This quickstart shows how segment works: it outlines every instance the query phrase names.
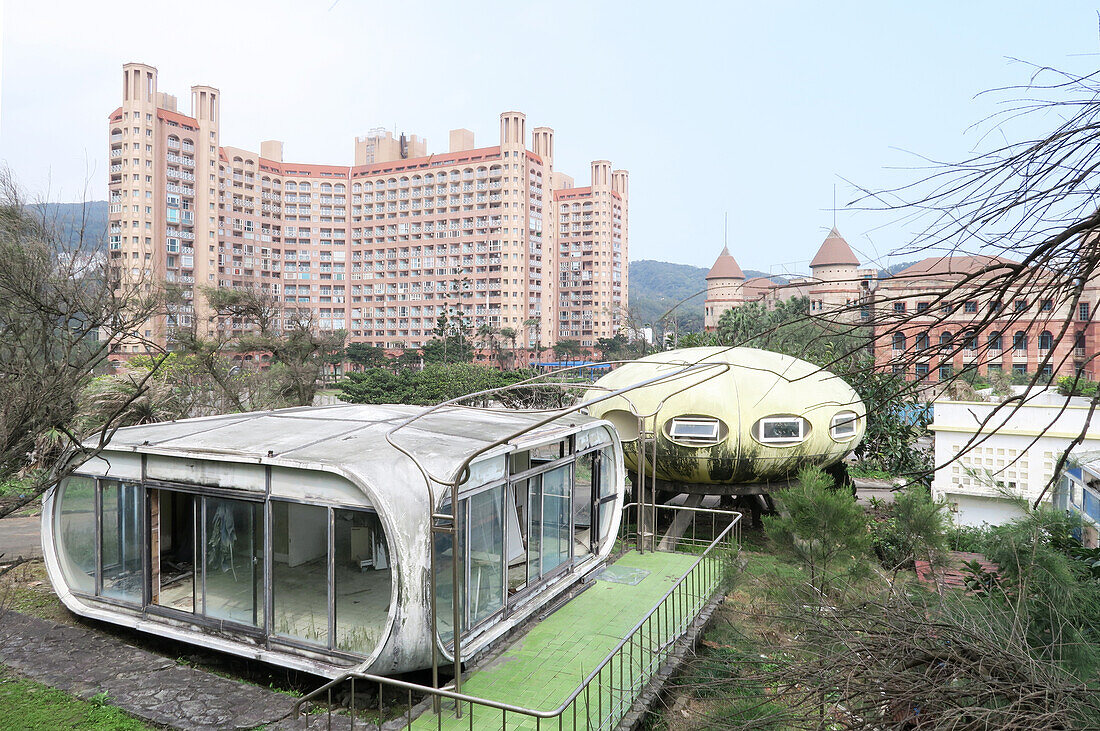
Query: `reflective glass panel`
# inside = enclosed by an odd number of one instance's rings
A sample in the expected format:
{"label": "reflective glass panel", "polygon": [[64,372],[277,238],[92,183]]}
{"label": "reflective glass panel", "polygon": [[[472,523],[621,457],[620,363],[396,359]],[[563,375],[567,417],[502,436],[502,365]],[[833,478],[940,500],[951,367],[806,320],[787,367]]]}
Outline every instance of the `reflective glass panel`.
{"label": "reflective glass panel", "polygon": [[528,570],[527,581],[529,585],[537,580],[541,575],[540,567],[541,563],[542,509],[542,475],[537,475],[526,481],[528,485],[528,539],[527,558]]}
{"label": "reflective glass panel", "polygon": [[[437,628],[441,641],[445,644],[450,644],[453,639],[453,599],[456,593],[454,589],[454,560],[453,540],[451,535],[442,532],[434,534],[433,540],[435,553]],[[464,534],[465,511],[460,509],[458,531],[459,536]],[[452,509],[449,501],[442,503],[439,514],[450,514]],[[459,581],[464,583],[464,567],[459,565]],[[462,555],[464,548],[460,541],[458,555]],[[461,594],[464,584],[460,584],[458,593]]]}
{"label": "reflective glass panel", "polygon": [[599,540],[603,543],[609,539],[610,528],[614,515],[615,500],[614,498],[616,481],[614,451],[610,446],[601,450],[598,472],[599,494],[601,501],[598,508],[599,528]]}
{"label": "reflective glass panel", "polygon": [[468,500],[469,585],[468,609],[470,626],[475,625],[499,610],[503,605],[503,586],[504,564],[503,506],[504,485],[471,496]]}
{"label": "reflective glass panel", "polygon": [[595,463],[598,452],[592,452],[582,456],[577,460],[574,471],[572,502],[574,555],[578,558],[590,555],[593,538],[591,517],[594,493]]}
{"label": "reflective glass panel", "polygon": [[56,539],[59,561],[66,583],[71,589],[90,593],[94,591],[95,553],[95,507],[94,503],[95,481],[90,478],[73,476],[65,480],[60,487],[60,505],[56,527],[57,535]]}
{"label": "reflective glass panel", "polygon": [[261,627],[263,620],[262,581],[262,504],[251,502],[208,497],[205,500],[205,614],[210,617]]}
{"label": "reflective glass panel", "polygon": [[543,475],[542,546],[542,574],[547,574],[569,561],[572,537],[570,522],[571,470],[569,464],[550,471]]}
{"label": "reflective glass panel", "polygon": [[101,492],[101,526],[102,595],[124,601],[141,602],[143,574],[142,565],[142,522],[141,489],[138,484],[103,481]]}

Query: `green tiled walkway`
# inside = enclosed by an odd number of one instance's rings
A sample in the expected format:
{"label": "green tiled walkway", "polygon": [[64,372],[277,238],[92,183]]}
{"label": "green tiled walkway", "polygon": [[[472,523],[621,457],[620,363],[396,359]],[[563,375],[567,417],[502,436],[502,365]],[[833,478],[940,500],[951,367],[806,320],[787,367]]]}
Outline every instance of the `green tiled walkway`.
{"label": "green tiled walkway", "polygon": [[[640,569],[650,572],[634,585],[598,579],[592,586],[544,621],[538,624],[497,657],[478,669],[463,683],[462,693],[544,711],[556,709],[580,684],[691,567],[699,556],[663,552],[640,554],[630,551],[614,562],[612,572],[635,581],[639,573],[629,569]],[[481,707],[475,711],[474,729],[501,729],[501,712]],[[442,729],[470,729],[470,719],[465,715],[460,721],[444,711]],[[414,729],[437,729],[440,721],[429,711],[412,724]],[[509,713],[508,728],[535,728],[534,720]],[[558,729],[558,720],[542,722],[542,729]],[[571,714],[567,716],[564,727],[572,728]]]}

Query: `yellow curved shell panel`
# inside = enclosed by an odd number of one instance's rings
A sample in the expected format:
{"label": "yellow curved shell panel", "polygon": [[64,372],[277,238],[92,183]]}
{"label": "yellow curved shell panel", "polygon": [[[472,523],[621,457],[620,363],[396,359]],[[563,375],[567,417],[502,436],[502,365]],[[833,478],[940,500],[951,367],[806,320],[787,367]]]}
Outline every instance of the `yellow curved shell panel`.
{"label": "yellow curved shell panel", "polygon": [[857,446],[866,428],[866,409],[854,389],[841,378],[810,363],[782,354],[751,348],[702,347],[666,351],[625,364],[598,380],[586,394],[586,401],[657,377],[667,377],[588,407],[591,415],[611,421],[620,432],[628,468],[637,470],[639,416],[644,418],[644,430],[655,433],[657,446],[656,475],[671,482],[715,484],[753,483],[783,479],[807,465],[829,466],[841,460]]}

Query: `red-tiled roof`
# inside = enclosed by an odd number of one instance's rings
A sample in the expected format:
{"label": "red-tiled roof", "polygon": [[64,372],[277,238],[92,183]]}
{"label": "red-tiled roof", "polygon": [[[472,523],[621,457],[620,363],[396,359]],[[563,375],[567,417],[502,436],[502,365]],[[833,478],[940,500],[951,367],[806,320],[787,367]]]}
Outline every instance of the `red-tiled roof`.
{"label": "red-tiled roof", "polygon": [[810,268],[824,266],[847,265],[859,266],[859,261],[847,243],[834,226],[830,231],[828,235],[810,264]]}
{"label": "red-tiled roof", "polygon": [[198,129],[198,121],[192,117],[176,112],[169,110],[158,108],[157,112],[158,118],[177,123],[177,124],[186,125],[194,129]]}
{"label": "red-tiled roof", "polygon": [[916,277],[934,275],[970,274],[1000,263],[1015,264],[1016,262],[998,256],[982,255],[968,255],[964,256],[948,256],[930,257],[915,263],[894,275],[896,277]]}
{"label": "red-tiled roof", "polygon": [[117,109],[110,113],[109,117],[110,121],[119,121],[122,117],[122,108],[120,105]]}
{"label": "red-tiled roof", "polygon": [[753,277],[745,280],[743,287],[747,289],[754,289],[762,291],[772,289],[776,287],[777,283],[766,277]]}
{"label": "red-tiled roof", "polygon": [[729,252],[728,247],[724,247],[721,253],[707,274],[705,279],[745,279],[745,275],[734,258]]}
{"label": "red-tiled roof", "polygon": [[584,197],[592,195],[592,188],[590,187],[573,188],[556,190],[554,193],[555,200],[562,199],[568,199]]}
{"label": "red-tiled roof", "polygon": [[950,551],[945,566],[931,566],[928,560],[915,560],[915,571],[919,580],[926,585],[933,588],[938,587],[964,590],[968,589],[967,584],[968,579],[972,578],[972,574],[965,569],[963,565],[977,560],[983,572],[996,577],[999,569],[982,554],[977,553]]}

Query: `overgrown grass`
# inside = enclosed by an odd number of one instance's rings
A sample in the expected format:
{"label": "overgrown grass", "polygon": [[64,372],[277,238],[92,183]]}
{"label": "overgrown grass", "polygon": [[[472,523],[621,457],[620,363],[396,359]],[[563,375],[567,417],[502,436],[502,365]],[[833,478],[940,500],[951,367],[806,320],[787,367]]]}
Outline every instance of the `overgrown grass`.
{"label": "overgrown grass", "polygon": [[72,624],[74,618],[63,606],[52,589],[42,559],[36,559],[14,569],[0,579],[0,608],[8,609],[47,620]]}
{"label": "overgrown grass", "polygon": [[891,480],[895,477],[890,472],[873,467],[856,464],[848,468],[848,473],[851,478],[881,480]]}
{"label": "overgrown grass", "polygon": [[715,719],[721,719],[724,726],[760,729],[783,729],[786,710],[783,705],[770,699],[771,691],[744,677],[732,683],[744,671],[747,676],[756,676],[771,663],[769,654],[760,655],[760,638],[776,652],[781,652],[783,629],[769,616],[775,603],[787,600],[788,593],[808,584],[807,573],[788,557],[770,548],[762,532],[747,530],[742,534],[741,571],[732,589],[696,648],[696,656],[673,681],[670,707],[648,720],[647,728],[656,731],[691,731],[713,728]]}
{"label": "overgrown grass", "polygon": [[153,728],[109,705],[110,698],[98,696],[89,701],[80,700],[61,691],[17,676],[4,666],[0,664],[0,726],[10,731],[36,731],[50,729],[66,729],[74,731],[140,731]]}

